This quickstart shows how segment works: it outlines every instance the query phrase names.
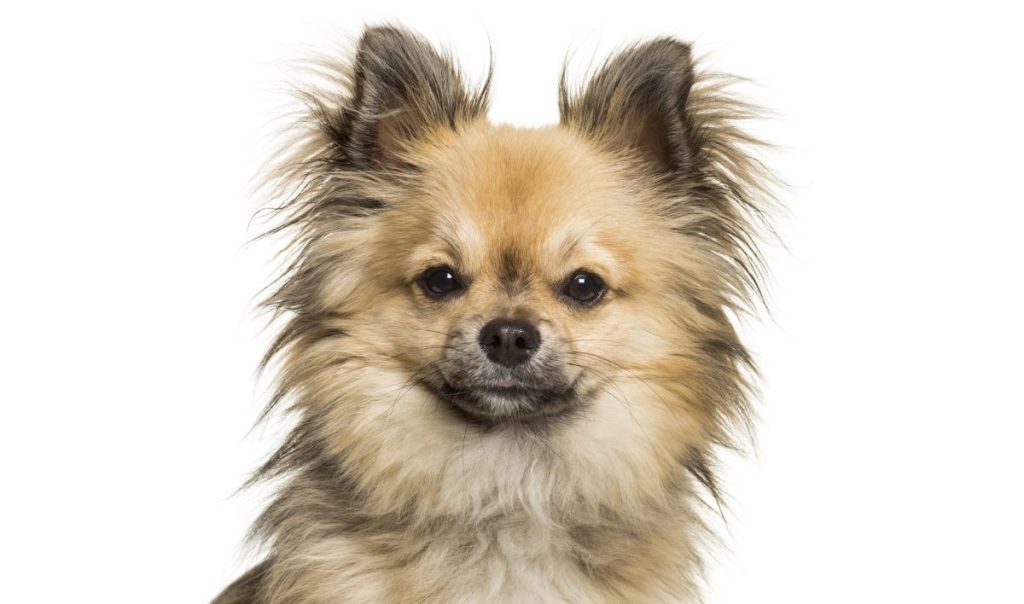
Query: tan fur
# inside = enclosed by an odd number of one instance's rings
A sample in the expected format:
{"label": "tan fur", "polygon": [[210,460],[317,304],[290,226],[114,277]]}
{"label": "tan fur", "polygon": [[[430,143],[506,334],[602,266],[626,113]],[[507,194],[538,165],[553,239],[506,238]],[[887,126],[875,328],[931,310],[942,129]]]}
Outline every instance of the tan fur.
{"label": "tan fur", "polygon": [[[270,355],[280,354],[278,400],[287,400],[300,425],[262,474],[289,476],[282,491],[257,528],[272,552],[258,579],[223,595],[225,601],[288,602],[692,602],[698,599],[701,485],[717,496],[711,467],[715,445],[733,443],[731,432],[748,424],[749,360],[728,317],[746,305],[755,263],[750,203],[761,191],[760,174],[742,150],[749,141],[733,125],[744,110],[705,78],[688,97],[687,113],[706,138],[694,152],[694,177],[670,188],[648,166],[646,157],[574,126],[570,115],[558,126],[530,130],[489,124],[482,115],[466,114],[454,128],[444,124],[421,128],[389,150],[390,168],[359,171],[316,164],[334,152],[320,121],[279,174],[281,184],[301,191],[285,205],[298,254],[270,304],[291,319]],[[482,324],[496,316],[524,317],[535,323],[553,354],[562,355],[582,397],[579,413],[542,427],[480,428],[453,415],[426,382],[472,341]],[[555,285],[580,266],[602,275],[610,290],[594,309],[573,308],[558,297]],[[454,266],[471,281],[464,295],[441,303],[426,298],[415,282],[425,267]],[[327,212],[329,196],[377,199],[381,208]],[[517,283],[506,283],[510,257],[517,268]],[[414,175],[396,168],[404,159],[416,166]]]}

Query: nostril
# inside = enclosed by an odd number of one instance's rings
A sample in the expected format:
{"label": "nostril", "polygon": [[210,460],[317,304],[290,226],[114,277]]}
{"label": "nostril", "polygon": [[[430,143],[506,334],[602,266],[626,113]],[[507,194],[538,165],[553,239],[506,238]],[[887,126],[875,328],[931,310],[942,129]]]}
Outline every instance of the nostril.
{"label": "nostril", "polygon": [[528,343],[524,337],[520,336],[521,337],[516,338],[515,343],[518,348],[525,349],[531,348]]}

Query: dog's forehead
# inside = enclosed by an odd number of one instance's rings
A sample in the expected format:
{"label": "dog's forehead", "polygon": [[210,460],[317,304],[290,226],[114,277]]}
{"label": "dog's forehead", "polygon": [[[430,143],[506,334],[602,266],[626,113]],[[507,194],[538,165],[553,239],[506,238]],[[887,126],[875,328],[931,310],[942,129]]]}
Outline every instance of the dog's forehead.
{"label": "dog's forehead", "polygon": [[428,166],[428,178],[436,178],[428,204],[442,204],[437,227],[459,243],[461,256],[469,264],[489,268],[507,280],[570,261],[573,256],[606,256],[617,234],[628,231],[630,220],[629,190],[615,164],[572,133],[557,127],[533,129],[481,125],[470,129],[437,150]]}

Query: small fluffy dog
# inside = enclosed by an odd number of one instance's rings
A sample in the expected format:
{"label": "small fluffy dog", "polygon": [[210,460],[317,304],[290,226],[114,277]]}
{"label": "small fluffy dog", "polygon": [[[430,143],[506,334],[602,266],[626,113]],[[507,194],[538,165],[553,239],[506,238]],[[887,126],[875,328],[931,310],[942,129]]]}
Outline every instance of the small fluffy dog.
{"label": "small fluffy dog", "polygon": [[295,415],[295,428],[253,479],[280,479],[280,490],[253,530],[268,557],[221,593],[216,603],[441,602],[697,602],[703,503],[717,500],[714,454],[749,426],[752,362],[734,327],[735,316],[758,297],[760,266],[757,244],[769,179],[749,151],[758,142],[737,127],[755,112],[726,93],[727,80],[697,72],[688,45],[667,37],[629,47],[603,64],[580,90],[560,85],[560,124],[533,130],[487,122],[488,84],[471,91],[450,58],[413,33],[392,26],[366,29],[351,63],[320,65],[331,84],[306,91],[307,120],[273,176],[283,200],[276,232],[290,234],[291,261],[267,302],[286,321],[265,359],[280,366],[271,408],[282,403]]}

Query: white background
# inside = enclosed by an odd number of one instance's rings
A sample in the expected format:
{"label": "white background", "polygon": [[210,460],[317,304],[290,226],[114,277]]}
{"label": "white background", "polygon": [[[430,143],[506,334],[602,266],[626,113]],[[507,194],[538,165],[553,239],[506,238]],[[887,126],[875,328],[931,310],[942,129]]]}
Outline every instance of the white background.
{"label": "white background", "polygon": [[756,80],[745,92],[779,114],[758,130],[782,147],[771,163],[791,183],[780,228],[790,249],[769,251],[775,271],[774,319],[745,329],[766,375],[758,456],[731,462],[727,482],[734,499],[726,542],[710,567],[709,603],[1024,602],[1024,396],[1021,392],[1023,352],[1021,142],[1024,138],[1021,16],[981,1],[943,9],[937,4],[856,3],[844,8],[815,4],[629,1],[623,4],[565,3],[318,2],[96,6],[92,3],[6,7],[0,20],[0,260],[2,264],[0,464],[0,602],[196,602],[208,600],[248,563],[238,545],[266,493],[231,494],[279,435],[279,425],[245,435],[264,399],[253,372],[266,339],[252,304],[273,267],[268,246],[245,246],[255,203],[249,181],[268,154],[290,60],[356,33],[363,23],[398,20],[455,49],[471,73],[482,73],[489,39],[497,60],[492,119],[531,126],[556,121],[555,84],[564,55],[573,48],[584,63],[625,42],[665,33],[695,41],[712,67]]}

